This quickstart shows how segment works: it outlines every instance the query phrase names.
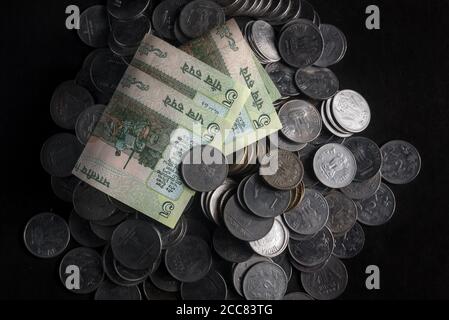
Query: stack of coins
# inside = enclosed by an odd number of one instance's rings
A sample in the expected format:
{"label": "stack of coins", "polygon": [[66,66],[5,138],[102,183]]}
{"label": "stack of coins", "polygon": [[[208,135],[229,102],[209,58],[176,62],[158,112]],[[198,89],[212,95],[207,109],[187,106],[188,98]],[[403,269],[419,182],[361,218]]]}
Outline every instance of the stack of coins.
{"label": "stack of coins", "polygon": [[[371,118],[369,105],[360,94],[352,90],[340,90],[337,76],[328,68],[342,60],[347,50],[347,41],[342,31],[331,25],[321,23],[319,16],[310,3],[299,0],[217,0],[111,1],[105,6],[94,6],[83,11],[79,35],[82,41],[95,49],[86,59],[75,81],[64,82],[56,89],[51,102],[51,115],[55,123],[64,130],[74,130],[76,134],[68,133],[56,134],[45,142],[41,152],[42,167],[51,177],[51,186],[57,198],[74,205],[67,222],[60,216],[50,212],[37,215],[28,222],[24,232],[25,246],[38,258],[53,258],[64,254],[71,241],[81,246],[66,253],[60,263],[59,273],[62,285],[76,294],[91,294],[97,300],[182,299],[189,300],[260,299],[311,300],[337,299],[346,289],[349,279],[343,260],[356,257],[363,249],[365,239],[364,226],[380,226],[391,220],[396,210],[396,200],[390,185],[410,183],[419,175],[422,161],[416,148],[408,142],[396,140],[379,147],[373,140],[358,135],[369,126]],[[174,229],[169,229],[71,176],[72,169],[122,75],[140,39],[149,31],[166,40],[181,44],[201,35],[225,20],[225,15],[237,20],[257,58],[262,62],[283,97],[275,103],[283,126],[281,131],[226,157],[213,148],[218,163],[193,163],[191,155],[208,147],[196,147],[184,156],[179,172],[186,186],[198,193]],[[69,275],[73,266],[78,266],[81,278],[80,287],[71,287]]]}

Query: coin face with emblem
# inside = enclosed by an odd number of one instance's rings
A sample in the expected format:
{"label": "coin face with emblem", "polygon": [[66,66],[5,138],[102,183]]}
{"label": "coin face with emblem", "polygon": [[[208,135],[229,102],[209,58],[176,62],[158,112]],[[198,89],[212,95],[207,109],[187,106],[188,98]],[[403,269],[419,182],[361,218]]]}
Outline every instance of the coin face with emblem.
{"label": "coin face with emblem", "polygon": [[415,147],[409,143],[404,141],[392,141],[381,147],[383,157],[382,172],[382,177],[388,182],[394,184],[406,184],[412,182],[418,175],[421,169],[421,158],[419,153]]}
{"label": "coin face with emblem", "polygon": [[354,180],[357,170],[356,160],[353,154],[344,146],[337,144],[327,144],[319,149],[316,153],[314,159],[313,168],[316,176],[320,181],[320,182],[329,187],[337,189],[346,187]]}
{"label": "coin face with emblem", "polygon": [[369,125],[371,118],[371,112],[367,101],[358,93],[352,90],[342,90],[334,97],[332,105],[332,111],[336,121],[340,124],[343,129],[353,133],[359,133],[365,130]]}

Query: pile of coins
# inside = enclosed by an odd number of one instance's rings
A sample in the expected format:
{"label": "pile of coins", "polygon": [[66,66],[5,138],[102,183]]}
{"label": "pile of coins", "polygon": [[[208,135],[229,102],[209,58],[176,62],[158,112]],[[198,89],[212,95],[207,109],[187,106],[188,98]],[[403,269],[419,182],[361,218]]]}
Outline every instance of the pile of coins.
{"label": "pile of coins", "polygon": [[[62,284],[74,293],[83,294],[95,293],[95,300],[125,299],[140,300],[143,294],[148,299],[222,300],[227,299],[270,300],[326,300],[338,298],[345,290],[348,282],[348,273],[342,259],[354,258],[363,249],[365,238],[363,226],[381,226],[393,217],[396,206],[394,194],[387,184],[404,184],[412,182],[419,175],[421,160],[418,152],[409,142],[392,141],[380,147],[370,139],[358,135],[370,125],[371,115],[369,105],[360,94],[351,90],[339,90],[338,77],[328,68],[342,60],[347,49],[346,36],[334,26],[321,23],[319,16],[310,3],[300,0],[216,0],[115,1],[110,0],[107,5],[88,8],[82,15],[79,34],[82,41],[97,49],[88,56],[75,81],[64,82],[56,90],[51,101],[51,115],[56,124],[66,130],[75,130],[76,136],[65,132],[51,137],[42,147],[41,162],[44,170],[51,175],[52,190],[61,200],[72,203],[74,208],[67,222],[55,213],[43,213],[32,218],[25,227],[24,240],[29,252],[40,258],[54,258],[64,253],[71,239],[81,246],[65,254],[60,264],[59,272]],[[202,35],[211,28],[224,22],[226,17],[235,17],[254,52],[254,56],[261,61],[283,97],[276,104],[283,127],[281,132],[247,147],[226,158],[217,150],[203,146],[194,148],[185,156],[180,168],[181,176],[187,186],[199,193],[174,229],[167,228],[73,177],[71,173],[81,152],[111,96],[140,40],[150,30],[160,37],[181,44]],[[222,162],[210,164],[190,162],[195,152],[217,153]],[[72,266],[80,268],[80,287],[72,286]],[[197,19],[193,23],[186,23],[187,15],[200,17],[207,11],[209,19]]]}

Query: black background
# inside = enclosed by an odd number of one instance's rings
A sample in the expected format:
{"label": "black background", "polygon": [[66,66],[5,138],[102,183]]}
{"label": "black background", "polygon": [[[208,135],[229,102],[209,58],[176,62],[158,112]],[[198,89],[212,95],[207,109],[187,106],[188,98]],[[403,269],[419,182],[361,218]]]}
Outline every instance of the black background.
{"label": "black background", "polygon": [[[363,94],[370,103],[373,116],[371,127],[363,134],[382,144],[393,139],[403,139],[411,142],[419,149],[424,164],[419,178],[409,185],[393,187],[398,203],[395,217],[389,224],[378,228],[365,228],[367,239],[363,253],[355,259],[345,262],[350,274],[349,285],[342,299],[434,299],[449,298],[449,217],[447,190],[448,168],[447,163],[449,76],[449,19],[449,1],[436,0],[409,1],[311,0],[323,22],[334,24],[344,31],[348,39],[349,47],[346,57],[338,66],[332,68],[339,76],[342,88],[353,89]],[[41,146],[48,137],[60,131],[51,121],[49,113],[49,102],[54,89],[62,81],[73,79],[91,49],[82,44],[76,33],[65,28],[65,8],[70,4],[79,5],[82,10],[100,1],[64,0],[26,2],[10,1],[1,3],[1,98],[0,102],[2,150],[0,208],[0,299],[86,299],[66,292],[58,278],[59,259],[46,261],[36,259],[29,254],[23,244],[22,235],[25,224],[34,214],[51,210],[67,217],[71,208],[63,204],[52,194],[49,178],[41,168],[39,158]],[[381,291],[368,291],[365,287],[365,268],[369,265],[378,265],[381,271]],[[379,5],[381,12],[381,30],[370,31],[365,28],[365,8],[371,4]]]}

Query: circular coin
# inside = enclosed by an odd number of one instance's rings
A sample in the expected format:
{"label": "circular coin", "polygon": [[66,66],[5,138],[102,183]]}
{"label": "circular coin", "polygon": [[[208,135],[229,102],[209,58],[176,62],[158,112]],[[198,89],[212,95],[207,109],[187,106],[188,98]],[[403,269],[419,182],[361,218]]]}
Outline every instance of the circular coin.
{"label": "circular coin", "polygon": [[381,147],[383,159],[382,172],[382,177],[388,182],[394,184],[406,184],[411,182],[418,176],[421,169],[421,158],[419,153],[415,147],[409,143],[404,141],[392,141]]}

